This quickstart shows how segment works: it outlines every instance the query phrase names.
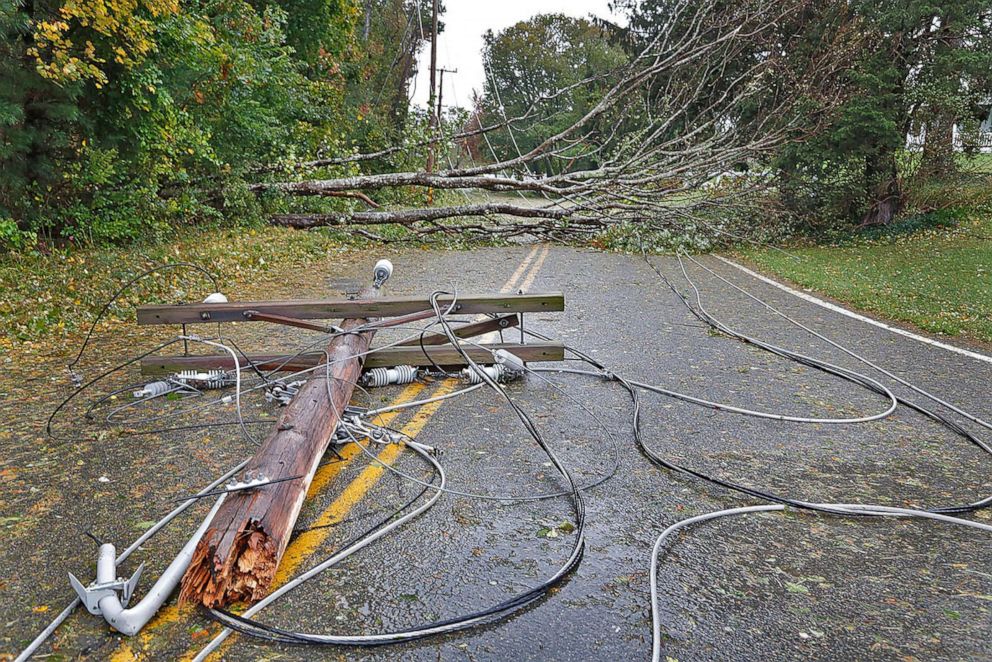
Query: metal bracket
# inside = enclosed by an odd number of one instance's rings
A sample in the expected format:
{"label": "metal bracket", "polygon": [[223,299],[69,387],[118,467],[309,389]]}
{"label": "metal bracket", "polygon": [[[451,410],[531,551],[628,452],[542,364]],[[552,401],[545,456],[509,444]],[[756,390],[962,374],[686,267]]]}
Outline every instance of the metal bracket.
{"label": "metal bracket", "polygon": [[102,614],[99,604],[103,598],[121,593],[120,603],[126,607],[133,594],[144,568],[146,564],[142,563],[129,579],[119,578],[110,582],[99,583],[94,581],[86,587],[71,573],[69,573],[70,583],[90,614],[98,615]]}
{"label": "metal bracket", "polygon": [[246,310],[241,314],[245,319],[251,321],[260,321],[306,329],[326,333],[343,333],[342,329],[337,326],[312,323],[300,319],[279,315],[261,312],[253,310]]}

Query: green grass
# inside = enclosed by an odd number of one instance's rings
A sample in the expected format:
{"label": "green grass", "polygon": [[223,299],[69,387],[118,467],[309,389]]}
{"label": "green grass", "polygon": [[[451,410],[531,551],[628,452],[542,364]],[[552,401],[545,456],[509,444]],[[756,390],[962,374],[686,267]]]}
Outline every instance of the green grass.
{"label": "green grass", "polygon": [[742,251],[742,256],[763,270],[785,278],[799,285],[851,304],[858,309],[895,321],[909,323],[928,332],[952,336],[959,335],[986,342],[992,342],[992,215],[986,212],[970,219],[958,221],[951,226],[912,219],[881,232],[866,233],[836,244],[792,247],[787,249],[794,257],[772,249]]}
{"label": "green grass", "polygon": [[[242,228],[223,230],[215,228],[183,231],[167,241],[120,248],[78,248],[50,253],[10,254],[0,256],[0,318],[4,329],[0,350],[43,341],[49,347],[57,348],[86,330],[101,307],[122,284],[145,269],[168,262],[190,262],[202,265],[216,275],[221,289],[265,279],[267,274],[305,268],[343,245],[340,237],[325,232],[304,232],[268,227],[254,229]],[[202,276],[188,270],[176,270],[145,278],[114,305],[102,326],[133,318],[134,306],[140,302],[181,300],[205,290]]]}

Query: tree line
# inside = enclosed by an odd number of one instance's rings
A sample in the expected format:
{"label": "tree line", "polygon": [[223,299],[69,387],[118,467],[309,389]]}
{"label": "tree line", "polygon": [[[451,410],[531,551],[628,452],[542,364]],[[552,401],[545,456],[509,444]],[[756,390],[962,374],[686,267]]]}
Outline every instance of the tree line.
{"label": "tree line", "polygon": [[[0,0],[0,241],[16,245],[41,237],[52,241],[124,242],[168,231],[174,225],[221,218],[236,222],[258,214],[257,203],[246,189],[245,178],[254,168],[278,166],[331,153],[369,152],[392,144],[421,120],[409,111],[408,97],[431,8],[427,0],[41,0]],[[378,169],[396,166],[378,161]]]}
{"label": "tree line", "polygon": [[[614,0],[623,23],[542,14],[484,38],[485,88],[467,111],[449,110],[438,124],[408,102],[418,52],[429,36],[430,3],[425,0],[198,0],[131,0],[8,2],[0,14],[4,54],[0,68],[0,237],[9,244],[42,235],[50,240],[129,241],[186,222],[259,219],[294,227],[340,226],[379,239],[384,226],[401,226],[410,235],[592,237],[618,225],[738,236],[758,228],[801,230],[886,224],[906,213],[947,204],[919,193],[956,179],[969,158],[979,154],[992,102],[992,1],[846,0]],[[527,200],[460,200],[452,192],[481,191],[522,194]],[[429,148],[441,154],[436,171],[423,171]]]}

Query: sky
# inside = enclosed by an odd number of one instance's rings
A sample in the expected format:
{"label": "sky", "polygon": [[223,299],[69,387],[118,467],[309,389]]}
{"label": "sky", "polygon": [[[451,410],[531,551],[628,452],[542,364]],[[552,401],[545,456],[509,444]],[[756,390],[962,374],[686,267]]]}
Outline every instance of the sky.
{"label": "sky", "polygon": [[[482,92],[485,76],[481,55],[484,33],[488,28],[496,32],[540,13],[560,13],[577,17],[584,17],[590,14],[619,21],[620,17],[610,13],[607,0],[442,0],[446,10],[441,16],[445,29],[439,36],[437,63],[439,68],[458,69],[458,74],[445,73],[442,101],[446,107],[451,105],[470,106],[473,89]],[[429,94],[430,48],[429,43],[421,50],[413,97],[414,104],[425,105]]]}

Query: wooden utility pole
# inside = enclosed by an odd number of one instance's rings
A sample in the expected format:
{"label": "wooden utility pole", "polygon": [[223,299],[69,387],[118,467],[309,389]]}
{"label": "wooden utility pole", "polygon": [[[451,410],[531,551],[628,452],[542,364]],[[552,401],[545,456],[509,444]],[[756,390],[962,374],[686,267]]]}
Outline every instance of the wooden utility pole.
{"label": "wooden utility pole", "polygon": [[[431,50],[430,91],[428,104],[429,120],[429,141],[427,167],[427,174],[434,173],[436,154],[436,140],[438,117],[434,110],[436,96],[437,54],[438,20],[439,0],[433,0],[432,9]],[[429,186],[427,203],[428,207],[433,204],[433,188]]]}
{"label": "wooden utility pole", "polygon": [[441,119],[443,116],[443,106],[442,101],[444,85],[444,73],[458,73],[458,69],[453,69],[439,68],[440,78],[438,86],[437,115],[439,127],[441,126]]}
{"label": "wooden utility pole", "polygon": [[[268,593],[319,462],[327,449],[363,369],[364,358],[374,334],[374,329],[348,333],[367,323],[369,319],[346,319],[340,326],[346,333],[336,335],[326,347],[326,365],[315,371],[284,410],[275,427],[245,469],[266,481],[285,481],[230,494],[217,513],[200,541],[182,582],[181,600],[201,603],[208,607],[221,607],[240,601],[255,602]],[[366,299],[377,297],[379,288],[369,288],[359,298]]]}

